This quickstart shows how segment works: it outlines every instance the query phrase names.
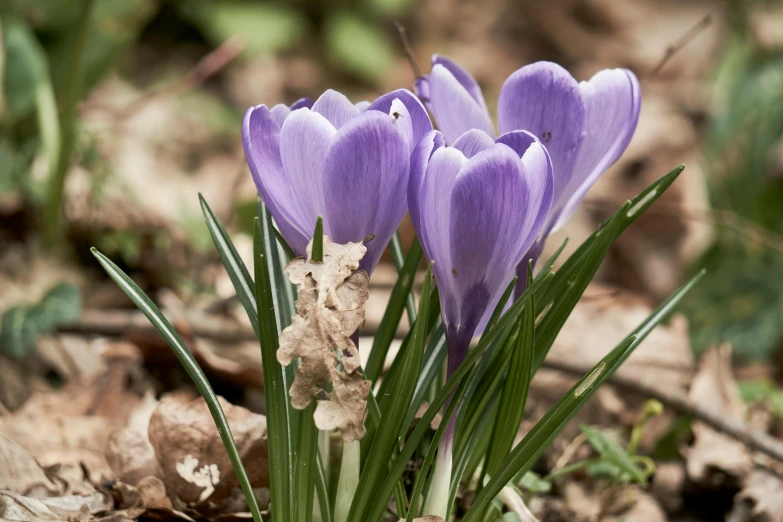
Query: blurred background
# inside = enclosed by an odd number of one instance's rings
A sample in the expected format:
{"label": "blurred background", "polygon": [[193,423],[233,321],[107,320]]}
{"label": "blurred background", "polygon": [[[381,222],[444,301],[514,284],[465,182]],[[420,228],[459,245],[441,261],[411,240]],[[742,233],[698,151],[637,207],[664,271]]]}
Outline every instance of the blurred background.
{"label": "blurred background", "polygon": [[[204,334],[214,322],[217,328],[244,323],[203,221],[197,195],[201,192],[247,256],[256,195],[243,155],[240,136],[242,113],[250,105],[288,103],[333,87],[355,101],[370,100],[394,88],[411,88],[414,77],[393,22],[405,25],[417,65],[426,73],[433,52],[452,58],[477,77],[493,115],[502,82],[518,67],[537,60],[556,60],[583,81],[602,68],[625,67],[635,72],[642,82],[643,102],[639,127],[626,153],[595,186],[567,228],[548,242],[553,251],[567,235],[571,251],[623,202],[682,162],[687,170],[653,208],[624,233],[614,247],[586,298],[601,300],[603,317],[615,322],[629,301],[642,309],[658,303],[695,271],[705,266],[709,273],[686,301],[682,316],[673,322],[688,365],[711,346],[729,343],[744,397],[767,400],[776,420],[783,414],[783,210],[783,3],[775,1],[560,0],[517,2],[510,0],[262,0],[1,0],[0,15],[0,404],[14,412],[41,386],[58,386],[87,371],[78,340],[87,333],[130,339],[140,350],[159,391],[183,382],[161,342],[129,313],[131,303],[108,281],[88,251],[96,245],[161,302],[199,344],[199,356],[223,393],[253,404],[251,388],[260,386],[256,346],[246,354]],[[375,277],[377,312],[368,312],[368,333],[378,322],[394,276],[393,267]],[[592,332],[607,350],[611,335]]]}

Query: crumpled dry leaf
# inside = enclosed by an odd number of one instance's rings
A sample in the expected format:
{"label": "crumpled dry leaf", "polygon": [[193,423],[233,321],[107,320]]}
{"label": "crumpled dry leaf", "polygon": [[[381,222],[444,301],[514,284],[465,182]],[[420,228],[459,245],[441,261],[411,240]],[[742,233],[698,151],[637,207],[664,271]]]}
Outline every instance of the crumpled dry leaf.
{"label": "crumpled dry leaf", "polygon": [[111,502],[99,491],[88,495],[73,495],[51,498],[40,499],[27,497],[8,491],[0,491],[0,520],[32,522],[48,522],[59,521],[66,522],[91,520],[90,515],[111,509]]}
{"label": "crumpled dry leaf", "polygon": [[114,433],[109,439],[106,454],[106,458],[117,479],[135,487],[145,477],[158,475],[159,471],[155,452],[146,434],[131,428],[124,428]]}
{"label": "crumpled dry leaf", "polygon": [[783,522],[783,480],[778,476],[770,471],[759,468],[753,470],[746,479],[743,488],[736,496],[733,510],[726,520],[730,522],[748,521],[757,522]]}
{"label": "crumpled dry leaf", "polygon": [[[715,477],[715,471],[741,479],[749,473],[753,465],[751,453],[744,444],[701,423],[694,423],[693,427],[694,443],[685,453],[688,476],[695,482],[704,483]],[[689,393],[690,399],[701,406],[712,410],[726,417],[743,421],[744,406],[739,396],[731,365],[731,349],[727,344],[707,352],[702,358]]]}
{"label": "crumpled dry leaf", "polygon": [[[323,263],[313,263],[301,258],[293,259],[286,268],[290,281],[300,287],[296,307],[298,315],[294,316],[291,325],[281,333],[277,357],[280,363],[287,366],[297,358],[302,359],[290,391],[291,403],[294,408],[303,409],[322,392],[321,383],[330,381],[334,389],[327,400],[319,400],[314,417],[316,426],[322,430],[339,429],[345,441],[360,440],[365,435],[364,421],[367,397],[371,385],[357,370],[361,365],[358,349],[350,337],[364,321],[364,304],[368,297],[369,278],[366,272],[358,269],[360,261],[367,251],[362,243],[335,244],[324,235]],[[309,259],[312,241],[307,250]]]}
{"label": "crumpled dry leaf", "polygon": [[[139,354],[135,346],[122,342],[112,342],[103,347],[101,355],[106,369],[99,374],[70,381],[61,390],[39,390],[18,410],[10,415],[0,417],[0,433],[13,440],[30,453],[43,467],[58,466],[58,477],[69,476],[84,479],[70,485],[65,493],[82,494],[93,490],[92,484],[113,478],[113,473],[104,456],[111,432],[126,426],[133,418],[139,408],[147,408],[151,395],[145,395],[144,390],[148,385],[144,378]],[[82,468],[86,468],[89,476],[84,478]]]}
{"label": "crumpled dry leaf", "polygon": [[0,489],[6,489],[24,495],[33,495],[37,497],[53,495],[61,492],[61,488],[47,475],[45,471],[26,450],[12,440],[0,435],[0,474]]}
{"label": "crumpled dry leaf", "polygon": [[[201,398],[190,401],[179,396],[163,397],[153,414],[149,426],[149,441],[154,449],[161,471],[160,477],[163,481],[168,495],[178,508],[178,503],[190,506],[209,500],[209,509],[220,509],[223,503],[231,499],[233,490],[240,486],[205,401]],[[268,486],[266,442],[266,422],[264,417],[241,407],[232,405],[223,399],[219,398],[253,487]]]}

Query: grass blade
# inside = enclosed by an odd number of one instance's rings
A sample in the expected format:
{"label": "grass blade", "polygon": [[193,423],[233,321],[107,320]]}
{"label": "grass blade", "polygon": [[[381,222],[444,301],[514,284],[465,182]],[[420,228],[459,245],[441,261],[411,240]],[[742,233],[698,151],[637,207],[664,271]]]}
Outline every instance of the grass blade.
{"label": "grass blade", "polygon": [[417,239],[415,239],[409,251],[392,291],[391,296],[375,336],[369,358],[365,368],[367,378],[373,382],[377,380],[383,369],[383,365],[406,305],[412,296],[411,290],[413,285],[416,272],[422,256],[422,249]]}
{"label": "grass blade", "polygon": [[225,415],[209,382],[190,351],[185,345],[170,323],[159,309],[129,277],[110,260],[96,249],[92,247],[91,251],[106,272],[144,314],[163,337],[193,381],[197,389],[204,399],[212,416],[238,479],[255,522],[262,522],[260,511],[254,495],[250,481],[239,457],[239,453]]}
{"label": "grass blade", "polygon": [[273,522],[291,522],[296,496],[293,491],[292,477],[293,473],[290,448],[292,431],[288,414],[288,389],[284,380],[284,372],[276,357],[278,346],[278,329],[267,257],[267,249],[257,217],[254,224],[254,248],[256,295],[266,403],[268,452],[269,456],[270,486]]}
{"label": "grass blade", "polygon": [[432,272],[432,264],[430,264],[425,277],[418,315],[413,327],[407,349],[403,355],[400,369],[395,375],[393,388],[396,392],[382,412],[381,425],[383,429],[377,431],[369,452],[367,460],[361,475],[361,480],[353,501],[348,520],[355,521],[366,519],[365,512],[374,509],[378,500],[372,492],[380,486],[387,475],[389,462],[398,447],[398,438],[414,392],[422,361],[429,326],[428,321]]}
{"label": "grass blade", "polygon": [[516,475],[528,470],[552,440],[594,392],[628,357],[656,325],[666,317],[703,275],[703,270],[657,308],[636,330],[605,357],[562,398],[536,425],[511,453],[478,496],[469,510],[463,522],[478,522],[491,502],[504,486]]}
{"label": "grass blade", "polygon": [[[390,248],[392,255],[393,262],[400,277],[403,273],[403,268],[405,264],[406,256],[402,247],[399,229],[394,234],[390,243]],[[413,294],[409,292],[406,303],[406,308],[410,326],[414,323],[416,316],[416,309],[415,298]],[[417,236],[415,236],[411,247],[411,251],[415,246],[420,248],[420,244]]]}
{"label": "grass blade", "polygon": [[325,470],[320,454],[316,451],[316,467],[315,484],[319,505],[320,514],[322,522],[332,522],[332,511],[330,503]]}
{"label": "grass blade", "polygon": [[492,344],[500,337],[508,334],[519,317],[522,309],[533,293],[539,290],[542,282],[547,276],[543,273],[519,298],[498,321],[495,327],[485,332],[477,346],[469,351],[464,361],[446,382],[420,419],[392,464],[380,488],[375,489],[370,515],[358,520],[373,521],[380,519],[384,508],[411,458],[429,429],[429,425],[441,409],[454,390],[454,401],[459,401],[467,388],[468,383],[472,381],[472,374],[475,370],[474,366]]}
{"label": "grass blade", "polygon": [[259,337],[258,318],[255,296],[255,285],[246,267],[229,236],[203,197],[199,192],[199,200],[206,223],[218,253],[250,321],[255,333]]}
{"label": "grass blade", "polygon": [[[313,518],[313,506],[315,479],[318,472],[318,461],[317,457],[318,451],[318,430],[314,423],[313,416],[317,402],[313,401],[306,409],[301,412],[299,423],[298,450],[296,456],[295,484],[294,491],[296,497],[295,508],[296,514],[295,521],[300,522],[311,522]],[[322,468],[319,473],[324,473]]]}
{"label": "grass blade", "polygon": [[537,339],[533,365],[534,371],[539,368],[560,330],[596,272],[614,240],[666,190],[677,178],[685,167],[680,166],[660,178],[631,200],[622,205],[619,210],[582,244],[555,274],[545,293],[537,295],[536,300],[542,310],[550,307],[536,331]]}
{"label": "grass blade", "polygon": [[[492,475],[505,459],[511,450],[523,416],[528,391],[532,375],[532,365],[535,336],[534,332],[536,313],[534,295],[525,307],[523,315],[515,334],[510,340],[511,347],[510,366],[503,386],[498,413],[495,420],[495,424],[484,472]],[[527,286],[532,285],[532,264],[528,267]]]}

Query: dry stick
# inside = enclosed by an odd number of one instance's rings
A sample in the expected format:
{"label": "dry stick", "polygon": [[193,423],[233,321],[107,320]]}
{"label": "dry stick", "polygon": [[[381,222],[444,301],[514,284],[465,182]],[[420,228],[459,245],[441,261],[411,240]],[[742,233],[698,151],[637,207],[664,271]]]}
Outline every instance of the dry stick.
{"label": "dry stick", "polygon": [[[619,388],[655,399],[680,414],[694,419],[707,425],[715,430],[731,437],[742,443],[752,450],[762,453],[778,461],[783,463],[783,442],[765,433],[749,431],[741,422],[727,417],[716,411],[697,404],[681,393],[655,387],[614,373],[606,382]],[[557,361],[546,359],[541,366],[580,377],[591,371],[589,368],[563,361]]]}
{"label": "dry stick", "polygon": [[403,48],[404,53],[411,67],[413,73],[416,80],[422,76],[416,60],[414,52],[407,36],[407,32],[405,26],[396,20],[393,23],[399,35]]}
{"label": "dry stick", "polygon": [[[764,454],[783,463],[783,443],[766,434],[748,431],[741,422],[721,416],[718,412],[706,409],[680,394],[652,387],[643,383],[615,374],[606,381],[620,388],[653,398],[681,414],[695,419],[743,443],[751,449]],[[100,335],[118,337],[134,332],[141,332],[153,335],[157,332],[147,321],[142,313],[122,311],[86,311],[79,322],[61,326],[58,331],[86,335]],[[228,321],[215,320],[215,322],[199,321],[199,324],[191,325],[183,324],[181,320],[174,322],[176,328],[190,335],[229,343],[256,340],[253,330]],[[542,365],[547,368],[582,377],[590,368],[561,361],[546,359]]]}
{"label": "dry stick", "polygon": [[[141,312],[122,310],[88,310],[83,313],[79,321],[59,326],[58,332],[88,335],[99,335],[111,337],[121,337],[131,333],[140,333],[154,335],[157,331]],[[191,324],[175,317],[172,322],[177,332],[194,337],[199,337],[227,343],[233,343],[258,340],[252,329],[243,325],[238,325],[234,321],[217,319],[207,321],[201,319],[195,324]]]}
{"label": "dry stick", "polygon": [[674,42],[667,47],[662,58],[658,63],[647,75],[647,77],[655,77],[660,71],[673,56],[687,45],[692,40],[712,23],[715,14],[725,6],[725,2],[706,15],[684,33]]}
{"label": "dry stick", "polygon": [[241,54],[246,48],[245,44],[236,37],[232,37],[203,57],[198,63],[175,82],[156,89],[150,89],[128,104],[120,108],[114,110],[114,117],[120,121],[128,118],[153,99],[159,96],[181,94],[199,87],[208,79],[220,71]]}

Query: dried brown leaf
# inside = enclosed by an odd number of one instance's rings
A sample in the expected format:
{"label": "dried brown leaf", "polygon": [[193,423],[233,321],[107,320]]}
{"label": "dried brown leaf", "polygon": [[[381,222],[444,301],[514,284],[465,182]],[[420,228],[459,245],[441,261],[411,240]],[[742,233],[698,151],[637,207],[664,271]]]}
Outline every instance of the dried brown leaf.
{"label": "dried brown leaf", "polygon": [[12,440],[0,435],[0,474],[0,489],[8,489],[16,493],[25,494],[35,494],[35,496],[46,496],[59,493],[61,488],[48,476],[44,470],[26,450]]}
{"label": "dried brown leaf", "polygon": [[[192,507],[208,499],[210,505],[203,508],[219,509],[232,497],[232,491],[240,486],[205,401],[201,398],[191,401],[180,396],[174,395],[162,399],[152,416],[149,425],[149,441],[154,449],[161,472],[159,476],[163,481],[166,491],[176,507],[179,503]],[[264,417],[241,407],[232,405],[219,397],[241,456],[253,486],[260,487],[268,485],[266,442],[266,422]],[[196,508],[203,511],[201,505]]]}
{"label": "dried brown leaf", "polygon": [[[751,452],[744,444],[701,423],[695,423],[693,427],[694,443],[686,452],[687,471],[690,478],[696,482],[710,482],[715,477],[715,473],[727,474],[740,480],[749,473],[752,467]],[[742,421],[744,414],[744,406],[739,396],[731,365],[731,351],[729,346],[721,346],[706,353],[701,359],[698,372],[694,378],[689,395],[694,402],[723,416]]]}
{"label": "dried brown leaf", "polygon": [[[294,408],[303,409],[322,392],[322,383],[329,381],[333,389],[327,400],[319,400],[314,417],[316,425],[322,430],[339,429],[344,441],[360,440],[365,435],[364,421],[367,397],[371,385],[357,370],[361,365],[358,350],[351,337],[364,320],[364,304],[368,297],[369,276],[359,269],[359,262],[366,253],[366,247],[361,243],[335,244],[324,235],[324,257],[322,263],[314,263],[301,258],[293,259],[286,268],[290,281],[298,286],[299,292],[296,307],[298,314],[294,317],[291,325],[282,332],[277,357],[279,362],[286,366],[300,357],[301,362],[290,390],[291,403]],[[309,259],[312,243],[307,247]]]}
{"label": "dried brown leaf", "polygon": [[8,491],[0,491],[0,520],[13,520],[31,522],[73,521],[92,520],[91,515],[110,509],[112,504],[102,493],[96,492],[89,495],[73,495],[51,498],[40,499],[27,497]]}
{"label": "dried brown leaf", "polygon": [[159,474],[158,465],[154,450],[148,439],[147,434],[130,428],[124,428],[114,433],[109,439],[106,454],[106,458],[117,479],[125,483],[135,486],[145,477]]}
{"label": "dried brown leaf", "polygon": [[757,522],[783,522],[783,479],[772,472],[760,468],[752,471],[745,480],[743,488],[736,496],[734,508],[727,521],[732,522],[739,520]]}

